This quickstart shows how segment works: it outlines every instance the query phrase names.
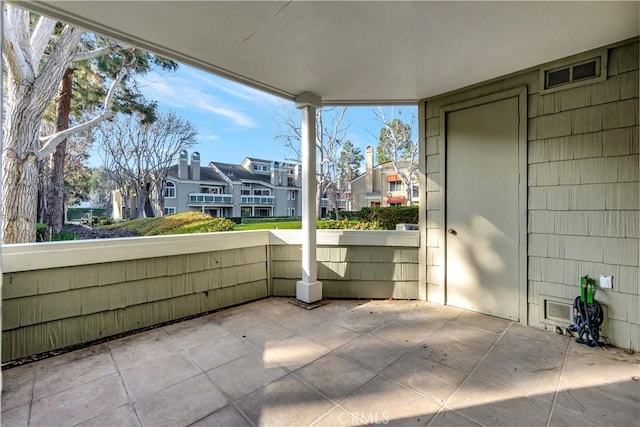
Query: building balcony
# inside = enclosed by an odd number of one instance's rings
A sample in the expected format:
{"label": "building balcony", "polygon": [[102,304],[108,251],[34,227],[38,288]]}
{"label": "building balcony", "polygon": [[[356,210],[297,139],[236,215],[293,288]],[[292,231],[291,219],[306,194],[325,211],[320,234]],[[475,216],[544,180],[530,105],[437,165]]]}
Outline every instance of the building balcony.
{"label": "building balcony", "polygon": [[241,205],[275,205],[275,196],[241,196]]}
{"label": "building balcony", "polygon": [[[321,207],[330,207],[331,205],[329,198],[322,198],[321,201]],[[347,200],[342,199],[338,201],[339,207],[340,208],[346,208],[347,206]]]}
{"label": "building balcony", "polygon": [[189,193],[189,204],[197,204],[198,206],[205,205],[233,205],[233,195],[227,194],[196,193]]}

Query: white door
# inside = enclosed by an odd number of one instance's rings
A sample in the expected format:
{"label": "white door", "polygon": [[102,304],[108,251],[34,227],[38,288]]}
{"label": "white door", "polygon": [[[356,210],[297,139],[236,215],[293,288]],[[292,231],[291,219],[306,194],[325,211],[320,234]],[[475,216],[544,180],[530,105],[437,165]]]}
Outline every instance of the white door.
{"label": "white door", "polygon": [[446,296],[447,304],[518,321],[520,300],[519,268],[519,142],[518,97],[513,97],[446,113]]}

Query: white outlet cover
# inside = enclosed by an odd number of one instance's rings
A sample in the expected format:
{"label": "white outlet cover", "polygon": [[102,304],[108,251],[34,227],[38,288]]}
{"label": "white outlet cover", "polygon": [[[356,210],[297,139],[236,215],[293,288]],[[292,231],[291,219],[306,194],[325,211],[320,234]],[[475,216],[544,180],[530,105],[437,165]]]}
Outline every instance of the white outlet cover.
{"label": "white outlet cover", "polygon": [[601,289],[605,289],[610,290],[613,288],[612,285],[612,280],[613,276],[600,275],[599,280],[599,285]]}

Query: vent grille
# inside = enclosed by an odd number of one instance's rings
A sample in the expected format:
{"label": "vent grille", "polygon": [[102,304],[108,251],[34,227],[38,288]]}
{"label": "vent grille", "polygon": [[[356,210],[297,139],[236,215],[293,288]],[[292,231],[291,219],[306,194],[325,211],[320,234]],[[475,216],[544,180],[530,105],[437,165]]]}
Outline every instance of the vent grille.
{"label": "vent grille", "polygon": [[546,306],[545,311],[545,319],[557,321],[564,322],[568,324],[572,323],[572,305],[564,303],[554,301],[546,300],[545,302]]}
{"label": "vent grille", "polygon": [[544,77],[545,89],[549,89],[570,84],[575,82],[579,82],[590,79],[599,77],[601,72],[600,57],[596,57],[585,61],[564,66],[560,68],[544,71]]}

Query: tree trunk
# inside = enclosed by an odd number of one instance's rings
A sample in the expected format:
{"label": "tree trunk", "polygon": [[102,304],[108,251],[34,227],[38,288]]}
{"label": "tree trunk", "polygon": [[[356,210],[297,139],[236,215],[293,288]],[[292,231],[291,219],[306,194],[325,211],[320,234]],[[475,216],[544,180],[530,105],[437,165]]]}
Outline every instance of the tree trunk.
{"label": "tree trunk", "polygon": [[[47,224],[53,233],[60,233],[64,222],[64,166],[66,155],[66,138],[57,146],[55,151],[50,155],[50,171],[48,189]],[[56,115],[56,132],[62,131],[69,128],[69,120],[71,103],[73,70],[69,67],[66,71],[61,82],[60,87]]]}
{"label": "tree trunk", "polygon": [[140,186],[136,190],[136,200],[137,214],[137,218],[145,218],[146,216],[145,209],[146,201],[148,197],[148,192],[144,186]]}
{"label": "tree trunk", "polygon": [[12,88],[14,92],[9,97],[16,101],[8,108],[5,125],[6,129],[3,154],[3,216],[2,237],[4,243],[25,243],[34,242],[36,238],[35,224],[37,215],[38,162],[36,153],[39,146],[39,127],[43,115],[33,111],[33,85],[25,84]]}

